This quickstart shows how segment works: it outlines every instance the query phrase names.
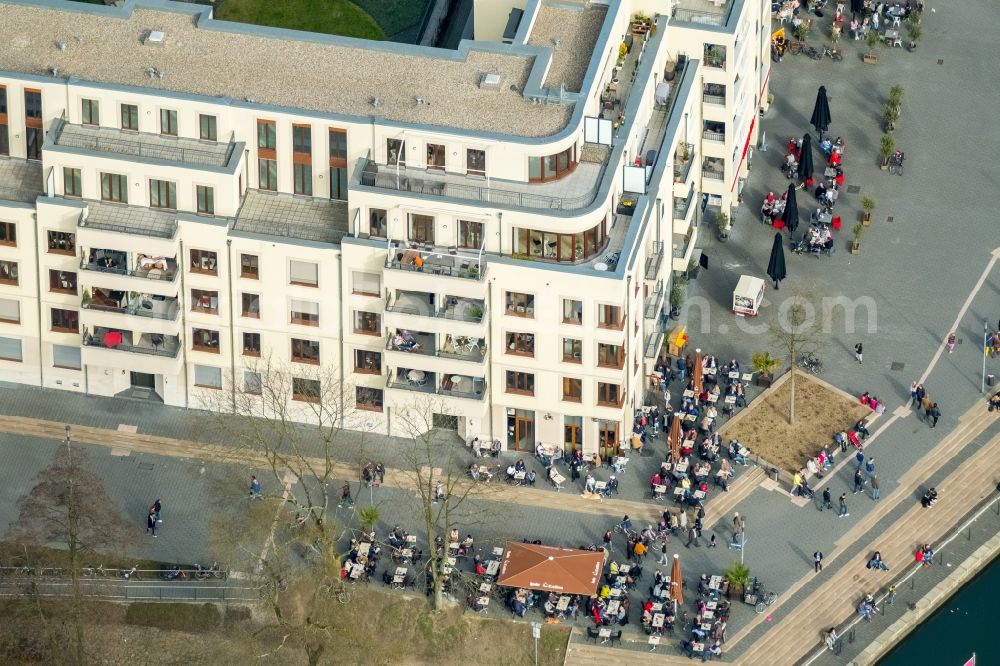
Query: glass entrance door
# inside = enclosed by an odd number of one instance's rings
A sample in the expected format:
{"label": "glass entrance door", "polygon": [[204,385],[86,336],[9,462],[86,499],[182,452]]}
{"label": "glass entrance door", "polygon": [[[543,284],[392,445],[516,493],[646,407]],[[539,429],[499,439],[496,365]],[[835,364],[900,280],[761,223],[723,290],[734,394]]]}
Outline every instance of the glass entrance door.
{"label": "glass entrance door", "polygon": [[535,442],[534,425],[534,412],[529,410],[522,410],[518,409],[508,414],[508,449],[520,451],[534,451]]}

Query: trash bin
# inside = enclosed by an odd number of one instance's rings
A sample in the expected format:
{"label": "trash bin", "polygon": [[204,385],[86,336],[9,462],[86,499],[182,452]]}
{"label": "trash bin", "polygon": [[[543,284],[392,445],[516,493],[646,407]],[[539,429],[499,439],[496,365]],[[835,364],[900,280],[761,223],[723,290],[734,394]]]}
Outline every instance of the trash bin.
{"label": "trash bin", "polygon": [[995,384],[995,375],[991,374],[987,374],[986,377],[986,385],[992,388]]}

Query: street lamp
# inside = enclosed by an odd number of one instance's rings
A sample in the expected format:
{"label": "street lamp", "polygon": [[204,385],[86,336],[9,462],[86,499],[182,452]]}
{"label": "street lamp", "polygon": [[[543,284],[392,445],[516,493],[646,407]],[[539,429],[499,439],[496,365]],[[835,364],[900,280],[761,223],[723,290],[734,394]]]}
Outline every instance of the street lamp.
{"label": "street lamp", "polygon": [[984,332],[982,362],[982,372],[981,393],[985,393],[986,360],[988,351],[989,339],[989,326],[988,322],[984,321]]}

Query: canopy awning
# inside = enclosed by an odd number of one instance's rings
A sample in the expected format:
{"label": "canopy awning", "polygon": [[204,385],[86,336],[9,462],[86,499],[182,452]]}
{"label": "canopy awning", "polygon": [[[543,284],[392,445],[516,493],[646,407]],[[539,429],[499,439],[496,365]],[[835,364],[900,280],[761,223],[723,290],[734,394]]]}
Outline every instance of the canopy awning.
{"label": "canopy awning", "polygon": [[516,542],[506,542],[499,576],[497,583],[502,586],[522,588],[568,594],[593,595],[596,591],[601,578],[605,553],[598,551],[560,548]]}

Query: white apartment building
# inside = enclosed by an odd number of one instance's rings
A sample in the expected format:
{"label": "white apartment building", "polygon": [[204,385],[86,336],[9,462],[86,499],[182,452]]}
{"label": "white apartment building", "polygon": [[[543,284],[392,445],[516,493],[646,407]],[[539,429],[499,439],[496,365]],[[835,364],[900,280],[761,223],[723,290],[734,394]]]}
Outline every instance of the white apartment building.
{"label": "white apartment building", "polygon": [[201,407],[258,395],[273,366],[289,378],[280,398],[294,417],[308,420],[320,395],[339,395],[346,426],[412,435],[413,411],[433,411],[431,423],[528,451],[539,441],[590,451],[614,449],[628,434],[651,368],[662,348],[671,272],[685,269],[693,255],[705,209],[736,207],[767,89],[769,5],[762,0],[683,0],[671,4],[647,0],[485,0],[475,39],[449,51],[217,22],[207,7],[159,0],[128,0],[119,8],[56,0],[0,0],[0,249],[0,381],[108,396],[145,397],[178,406]]}

